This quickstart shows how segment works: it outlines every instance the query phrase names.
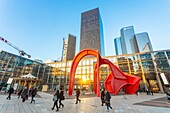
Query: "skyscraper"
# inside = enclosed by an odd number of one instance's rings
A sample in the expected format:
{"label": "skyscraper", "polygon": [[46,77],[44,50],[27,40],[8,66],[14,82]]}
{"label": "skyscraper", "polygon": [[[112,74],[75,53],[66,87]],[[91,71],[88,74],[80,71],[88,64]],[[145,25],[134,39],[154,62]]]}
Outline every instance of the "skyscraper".
{"label": "skyscraper", "polygon": [[121,32],[121,41],[122,45],[121,43],[122,49],[122,53],[125,54],[130,54],[134,53],[134,51],[132,47],[132,38],[133,38],[135,34],[133,26],[128,26],[130,27],[126,27],[122,28],[120,32]]}
{"label": "skyscraper", "polygon": [[120,37],[114,39],[114,43],[115,47],[116,55],[121,55],[122,54],[122,50]]}
{"label": "skyscraper", "polygon": [[153,49],[150,41],[149,36],[147,32],[145,32],[141,33],[135,34],[132,42],[132,45],[134,49],[134,53],[143,52],[148,52],[153,51]]}
{"label": "skyscraper", "polygon": [[76,42],[76,36],[74,36],[70,34],[69,34],[67,39],[65,39],[64,43],[64,47],[63,56],[62,60],[73,60],[74,56],[75,56]]}
{"label": "skyscraper", "polygon": [[103,27],[102,20],[100,15],[99,10],[100,9],[96,8],[94,9],[93,9],[89,11],[85,12],[81,14],[81,28],[80,45],[80,50],[86,49],[88,48],[96,50],[98,50],[99,53],[103,56],[105,55],[104,44]]}

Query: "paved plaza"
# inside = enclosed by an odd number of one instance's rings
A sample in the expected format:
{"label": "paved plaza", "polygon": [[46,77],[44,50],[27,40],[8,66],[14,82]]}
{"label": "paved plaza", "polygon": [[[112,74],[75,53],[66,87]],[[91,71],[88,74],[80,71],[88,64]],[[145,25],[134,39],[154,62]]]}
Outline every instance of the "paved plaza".
{"label": "paved plaza", "polygon": [[[165,99],[166,95],[164,94],[154,94],[154,96],[143,94],[139,94],[138,96],[134,95],[126,95],[126,100],[123,95],[113,96],[112,95],[111,102],[111,106],[114,108],[108,112],[113,113],[170,113],[170,103]],[[17,95],[12,95],[12,99],[10,100],[6,100],[7,94],[0,94],[0,113],[54,113],[57,111],[52,111],[51,108],[53,105],[53,100],[52,102],[53,95],[49,93],[39,92],[38,93],[39,97],[38,95],[35,99],[36,100],[35,104],[30,104],[30,99],[23,103],[22,100],[17,98]],[[101,102],[99,97],[95,97],[94,94],[86,94],[88,95],[84,95],[80,96],[81,100],[82,100],[80,104],[75,104],[75,95],[67,97],[69,96],[66,95],[66,100],[63,101],[63,102],[65,106],[58,111],[58,113],[107,113],[106,106],[101,106]]]}

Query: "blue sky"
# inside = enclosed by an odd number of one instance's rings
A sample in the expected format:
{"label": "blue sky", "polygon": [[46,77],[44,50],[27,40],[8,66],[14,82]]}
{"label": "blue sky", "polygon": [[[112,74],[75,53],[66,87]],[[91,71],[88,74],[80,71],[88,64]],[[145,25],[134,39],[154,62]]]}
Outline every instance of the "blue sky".
{"label": "blue sky", "polygon": [[[108,56],[115,55],[114,45],[113,41],[115,37],[119,37],[121,28],[133,25],[136,33],[144,32],[148,32],[154,50],[170,49],[169,43],[170,33],[170,0],[0,0],[0,35],[12,43],[25,51],[30,54],[31,54],[32,58],[30,59],[38,59],[45,60],[49,59],[53,60],[61,57],[62,45],[62,38],[66,38],[69,32],[70,33],[77,36],[76,53],[80,52],[79,51],[80,35],[80,27],[81,13],[90,10],[94,8],[99,7],[99,8],[103,23],[104,38],[105,48],[105,55]],[[4,50],[15,54],[19,53],[14,49],[8,45],[0,41],[0,50]]]}

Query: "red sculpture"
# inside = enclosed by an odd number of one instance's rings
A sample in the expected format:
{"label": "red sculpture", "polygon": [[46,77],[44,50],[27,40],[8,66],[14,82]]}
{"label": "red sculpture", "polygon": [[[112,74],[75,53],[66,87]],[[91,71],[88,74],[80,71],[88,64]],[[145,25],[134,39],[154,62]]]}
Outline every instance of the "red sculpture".
{"label": "red sculpture", "polygon": [[140,77],[127,74],[125,74],[118,69],[113,63],[106,59],[101,58],[100,54],[97,51],[89,49],[85,49],[87,50],[83,50],[76,55],[72,63],[71,69],[70,71],[69,88],[69,95],[72,95],[73,85],[74,87],[74,81],[76,69],[78,64],[82,58],[88,55],[92,55],[96,57],[97,59],[97,60],[94,71],[94,91],[97,96],[100,96],[100,84],[99,69],[102,64],[108,64],[110,68],[111,72],[107,78],[104,84],[107,91],[108,91],[112,94],[116,94],[121,90],[119,89],[124,88],[126,94],[135,94],[135,93],[138,88],[139,83],[140,81]]}

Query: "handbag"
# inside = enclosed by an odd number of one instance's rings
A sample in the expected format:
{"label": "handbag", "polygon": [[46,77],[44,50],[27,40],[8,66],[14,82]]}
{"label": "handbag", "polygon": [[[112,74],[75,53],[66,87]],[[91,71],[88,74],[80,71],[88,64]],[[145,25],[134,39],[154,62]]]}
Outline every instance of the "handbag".
{"label": "handbag", "polygon": [[65,98],[66,97],[62,96],[61,100],[65,100]]}

